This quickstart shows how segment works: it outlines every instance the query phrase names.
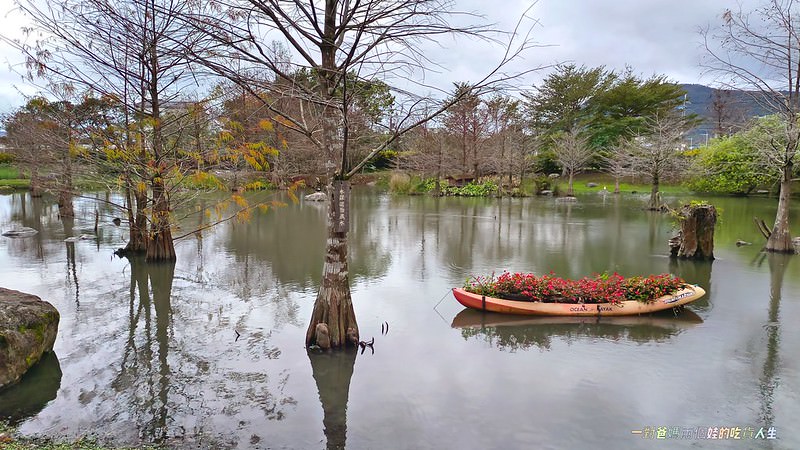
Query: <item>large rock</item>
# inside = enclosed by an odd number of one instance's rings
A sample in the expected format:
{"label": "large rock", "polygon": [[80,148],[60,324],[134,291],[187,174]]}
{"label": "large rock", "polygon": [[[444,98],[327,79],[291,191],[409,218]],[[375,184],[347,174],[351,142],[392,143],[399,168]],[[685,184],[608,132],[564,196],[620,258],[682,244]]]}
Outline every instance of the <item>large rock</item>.
{"label": "large rock", "polygon": [[316,193],[309,194],[304,197],[306,201],[325,201],[327,200],[327,196],[325,193],[321,192],[314,192]]}
{"label": "large rock", "polygon": [[0,288],[0,389],[18,381],[26,371],[39,361],[44,353],[52,351],[56,336],[60,316],[58,312],[50,303],[43,301],[37,296],[3,288]]}

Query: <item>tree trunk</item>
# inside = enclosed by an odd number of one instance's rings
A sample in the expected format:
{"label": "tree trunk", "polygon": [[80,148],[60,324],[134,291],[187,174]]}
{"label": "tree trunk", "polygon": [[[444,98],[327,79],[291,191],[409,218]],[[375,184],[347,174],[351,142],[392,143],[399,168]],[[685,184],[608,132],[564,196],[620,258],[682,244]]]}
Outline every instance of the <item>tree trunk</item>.
{"label": "tree trunk", "polygon": [[648,209],[653,211],[657,211],[661,210],[661,196],[659,190],[659,179],[657,176],[653,178],[651,188],[651,192],[649,201],[648,205]]}
{"label": "tree trunk", "polygon": [[153,200],[152,222],[146,248],[146,259],[148,262],[159,261],[173,261],[177,258],[171,233],[170,218],[170,210],[168,197],[161,177],[159,173],[152,182]]}
{"label": "tree trunk", "polygon": [[620,192],[620,181],[618,177],[616,178],[615,179],[614,194],[619,194]]}
{"label": "tree trunk", "polygon": [[72,156],[71,154],[74,144],[72,137],[72,124],[70,121],[68,128],[69,135],[67,148],[63,155],[63,170],[64,168],[63,178],[59,189],[58,204],[60,217],[74,217],[73,196]]}
{"label": "tree trunk", "polygon": [[680,231],[678,237],[671,240],[670,244],[672,257],[701,260],[713,260],[714,232],[717,219],[717,211],[713,205],[687,205],[682,206],[680,213]]}
{"label": "tree trunk", "polygon": [[779,198],[775,222],[771,233],[766,245],[765,250],[770,252],[789,253],[794,253],[795,251],[790,232],[789,223],[789,209],[791,189],[792,169],[792,163],[790,162],[783,167],[780,187]]}
{"label": "tree trunk", "polygon": [[32,169],[30,173],[30,178],[29,191],[32,198],[42,197],[41,181],[37,171]]}
{"label": "tree trunk", "polygon": [[149,238],[147,230],[147,217],[145,212],[148,202],[146,190],[134,189],[134,198],[136,203],[134,220],[130,237],[129,245],[135,253],[146,253]]}
{"label": "tree trunk", "polygon": [[309,326],[306,335],[306,346],[317,345],[316,329],[318,324],[326,324],[329,331],[331,348],[339,348],[349,344],[358,345],[358,328],[352,303],[349,282],[347,251],[347,229],[349,225],[349,182],[339,181],[328,185],[328,205],[327,228],[328,234],[321,286],[317,297]]}
{"label": "tree trunk", "polygon": [[72,198],[72,194],[71,190],[65,186],[59,189],[58,203],[59,213],[59,217],[64,218],[70,218],[74,217],[74,210]]}
{"label": "tree trunk", "polygon": [[568,186],[567,193],[566,195],[570,197],[574,196],[573,184],[574,178],[574,174],[572,170],[571,170],[569,171],[568,172]]}

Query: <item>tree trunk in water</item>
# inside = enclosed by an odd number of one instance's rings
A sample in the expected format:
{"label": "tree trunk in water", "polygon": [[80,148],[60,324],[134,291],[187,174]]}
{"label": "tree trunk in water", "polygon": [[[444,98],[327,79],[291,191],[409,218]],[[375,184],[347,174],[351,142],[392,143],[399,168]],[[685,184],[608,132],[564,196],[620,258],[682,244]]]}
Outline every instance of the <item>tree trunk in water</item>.
{"label": "tree trunk in water", "polygon": [[568,183],[567,196],[574,196],[573,184],[574,178],[574,174],[571,170],[568,173]]}
{"label": "tree trunk in water", "polygon": [[781,179],[778,205],[775,222],[771,233],[766,245],[765,250],[771,252],[790,253],[794,253],[795,251],[790,232],[789,223],[789,207],[791,190],[792,168],[791,163],[784,166]]}
{"label": "tree trunk in water", "polygon": [[146,259],[148,262],[161,261],[174,261],[176,257],[171,231],[170,222],[170,209],[169,202],[161,176],[157,175],[152,183],[153,203],[152,221],[149,236],[147,243]]}
{"label": "tree trunk in water", "polygon": [[74,209],[73,205],[71,189],[69,189],[65,186],[60,189],[58,199],[59,217],[64,218],[70,218],[74,217]]}
{"label": "tree trunk in water", "polygon": [[329,332],[331,348],[339,348],[349,344],[358,345],[358,328],[352,303],[349,282],[347,254],[347,229],[349,225],[349,183],[345,181],[338,181],[328,185],[328,208],[327,227],[328,235],[321,287],[316,299],[310,323],[306,335],[306,346],[317,345],[316,329],[318,324],[326,324]]}
{"label": "tree trunk in water", "polygon": [[620,194],[620,182],[619,178],[615,178],[615,181],[614,194]]}
{"label": "tree trunk in water", "polygon": [[42,197],[42,193],[41,184],[40,178],[35,170],[31,170],[30,179],[29,191],[32,198]]}
{"label": "tree trunk in water", "polygon": [[69,153],[66,157],[64,178],[59,189],[58,201],[59,215],[61,217],[67,217],[71,218],[74,217],[72,174],[72,170]]}
{"label": "tree trunk in water", "polygon": [[662,207],[661,202],[661,196],[659,190],[659,181],[658,177],[654,177],[652,183],[650,198],[648,205],[648,209],[654,211],[660,211]]}
{"label": "tree trunk in water", "polygon": [[713,260],[714,232],[717,219],[717,212],[714,205],[684,205],[680,211],[680,231],[678,236],[670,241],[671,256],[680,258],[702,260]]}
{"label": "tree trunk in water", "polygon": [[72,126],[70,123],[69,134],[69,145],[63,157],[63,170],[64,168],[63,178],[59,189],[58,204],[60,217],[74,217],[73,198],[73,193],[72,158],[71,154],[74,144],[72,140]]}
{"label": "tree trunk in water", "polygon": [[124,254],[142,254],[146,252],[147,248],[147,220],[144,211],[147,201],[146,192],[141,192],[131,185],[129,180],[125,190],[127,207],[129,235],[129,240],[123,251]]}

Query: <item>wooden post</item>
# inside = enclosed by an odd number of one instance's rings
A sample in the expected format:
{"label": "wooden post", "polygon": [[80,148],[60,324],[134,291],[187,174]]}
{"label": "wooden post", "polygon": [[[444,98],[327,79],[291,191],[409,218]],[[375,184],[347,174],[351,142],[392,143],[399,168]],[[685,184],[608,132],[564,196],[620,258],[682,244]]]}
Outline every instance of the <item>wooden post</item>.
{"label": "wooden post", "polygon": [[714,232],[717,219],[717,212],[715,206],[705,203],[689,204],[683,206],[678,213],[680,220],[680,230],[678,235],[670,240],[671,257],[700,260],[713,260]]}

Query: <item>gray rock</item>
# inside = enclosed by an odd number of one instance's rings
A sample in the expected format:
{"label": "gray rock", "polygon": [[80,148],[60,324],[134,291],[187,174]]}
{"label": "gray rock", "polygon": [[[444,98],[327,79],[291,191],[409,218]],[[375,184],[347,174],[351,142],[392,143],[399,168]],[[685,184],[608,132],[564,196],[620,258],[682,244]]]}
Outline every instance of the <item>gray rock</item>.
{"label": "gray rock", "polygon": [[597,187],[598,185],[597,183],[593,182],[588,182],[586,185],[587,187],[592,188]]}
{"label": "gray rock", "polygon": [[325,193],[321,192],[314,192],[316,193],[309,194],[304,197],[306,201],[323,201],[327,200],[327,197]]}
{"label": "gray rock", "polygon": [[556,199],[556,202],[559,203],[568,203],[577,202],[577,198],[573,196],[567,196],[565,197],[560,197]]}
{"label": "gray rock", "polygon": [[69,237],[64,240],[64,242],[77,242],[83,240],[94,240],[98,238],[94,235],[88,234],[82,234],[79,236],[75,236]]}
{"label": "gray rock", "polygon": [[60,316],[55,307],[36,296],[13,290],[0,288],[0,389],[18,381],[26,371],[39,361],[44,353],[52,351],[56,336]]}
{"label": "gray rock", "polygon": [[15,229],[9,230],[2,233],[2,236],[20,238],[32,236],[38,233],[38,230],[28,227],[21,227]]}

